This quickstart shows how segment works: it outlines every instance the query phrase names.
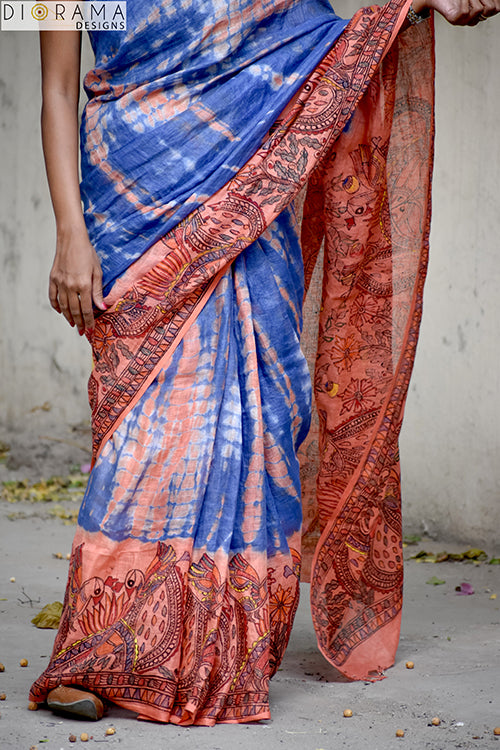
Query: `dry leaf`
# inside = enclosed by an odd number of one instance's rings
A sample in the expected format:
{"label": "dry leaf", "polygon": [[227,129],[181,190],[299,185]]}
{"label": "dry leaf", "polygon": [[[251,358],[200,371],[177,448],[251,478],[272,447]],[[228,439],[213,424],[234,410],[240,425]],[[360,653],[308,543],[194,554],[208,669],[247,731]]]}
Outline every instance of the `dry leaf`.
{"label": "dry leaf", "polygon": [[62,615],[63,604],[57,601],[46,605],[43,608],[31,621],[35,626],[41,629],[57,629]]}
{"label": "dry leaf", "polygon": [[33,483],[23,480],[3,482],[0,492],[0,498],[11,503],[26,501],[34,503],[41,502],[60,502],[69,500],[81,502],[88,479],[87,475],[79,473],[69,475],[64,477],[56,476]]}

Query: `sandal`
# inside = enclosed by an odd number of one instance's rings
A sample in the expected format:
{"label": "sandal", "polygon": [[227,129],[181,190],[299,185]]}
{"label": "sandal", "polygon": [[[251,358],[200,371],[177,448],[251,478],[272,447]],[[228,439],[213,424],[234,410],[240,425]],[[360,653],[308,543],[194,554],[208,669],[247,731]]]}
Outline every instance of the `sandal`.
{"label": "sandal", "polygon": [[91,720],[96,721],[102,718],[104,711],[104,707],[102,701],[97,696],[90,692],[67,686],[61,685],[50,691],[46,700],[47,705],[52,711]]}

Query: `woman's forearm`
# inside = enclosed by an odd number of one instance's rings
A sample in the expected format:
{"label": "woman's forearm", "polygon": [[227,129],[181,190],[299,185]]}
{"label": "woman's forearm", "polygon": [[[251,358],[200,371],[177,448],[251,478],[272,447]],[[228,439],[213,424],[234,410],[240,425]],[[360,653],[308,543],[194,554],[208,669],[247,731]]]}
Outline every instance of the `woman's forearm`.
{"label": "woman's forearm", "polygon": [[78,101],[57,91],[51,91],[44,95],[41,118],[42,138],[47,176],[56,222],[58,234],[72,228],[81,230],[85,227],[81,205],[79,186],[78,157]]}
{"label": "woman's forearm", "polygon": [[84,224],[79,191],[78,153],[79,146],[78,121],[79,83],[80,75],[80,36],[78,32],[65,32],[57,34],[46,32],[40,35],[42,72],[42,106],[41,123],[43,147],[48,181],[58,232],[66,231],[70,228],[82,229]]}

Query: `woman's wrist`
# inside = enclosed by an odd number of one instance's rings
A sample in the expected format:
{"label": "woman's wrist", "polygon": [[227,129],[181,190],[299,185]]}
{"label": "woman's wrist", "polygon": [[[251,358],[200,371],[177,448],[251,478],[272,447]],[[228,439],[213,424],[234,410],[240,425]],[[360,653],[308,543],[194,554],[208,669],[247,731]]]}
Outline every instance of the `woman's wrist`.
{"label": "woman's wrist", "polygon": [[427,0],[413,0],[411,8],[416,14],[423,17],[428,17],[429,13],[430,6]]}
{"label": "woman's wrist", "polygon": [[413,25],[418,24],[424,21],[429,18],[430,11],[430,7],[426,4],[426,0],[414,0],[408,11],[406,20],[408,25]]}
{"label": "woman's wrist", "polygon": [[420,23],[429,17],[432,0],[413,0],[413,1],[408,11],[400,30],[402,32],[414,25]]}
{"label": "woman's wrist", "polygon": [[56,243],[57,249],[78,245],[80,248],[84,245],[89,244],[88,232],[82,216],[81,220],[76,219],[73,223],[71,220],[64,220],[64,222],[56,222],[56,234],[57,238]]}
{"label": "woman's wrist", "polygon": [[83,214],[80,209],[73,214],[65,213],[65,215],[60,218],[56,216],[56,230],[58,236],[66,236],[84,233],[87,234],[87,230]]}

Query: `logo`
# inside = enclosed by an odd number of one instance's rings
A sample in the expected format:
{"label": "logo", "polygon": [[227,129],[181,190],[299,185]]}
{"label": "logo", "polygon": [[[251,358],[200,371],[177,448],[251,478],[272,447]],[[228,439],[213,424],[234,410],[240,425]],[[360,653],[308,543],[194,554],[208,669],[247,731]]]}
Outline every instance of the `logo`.
{"label": "logo", "polygon": [[126,0],[59,0],[47,0],[40,2],[27,0],[2,0],[0,7],[0,14],[1,30],[21,31],[54,30],[120,31],[126,30]]}

